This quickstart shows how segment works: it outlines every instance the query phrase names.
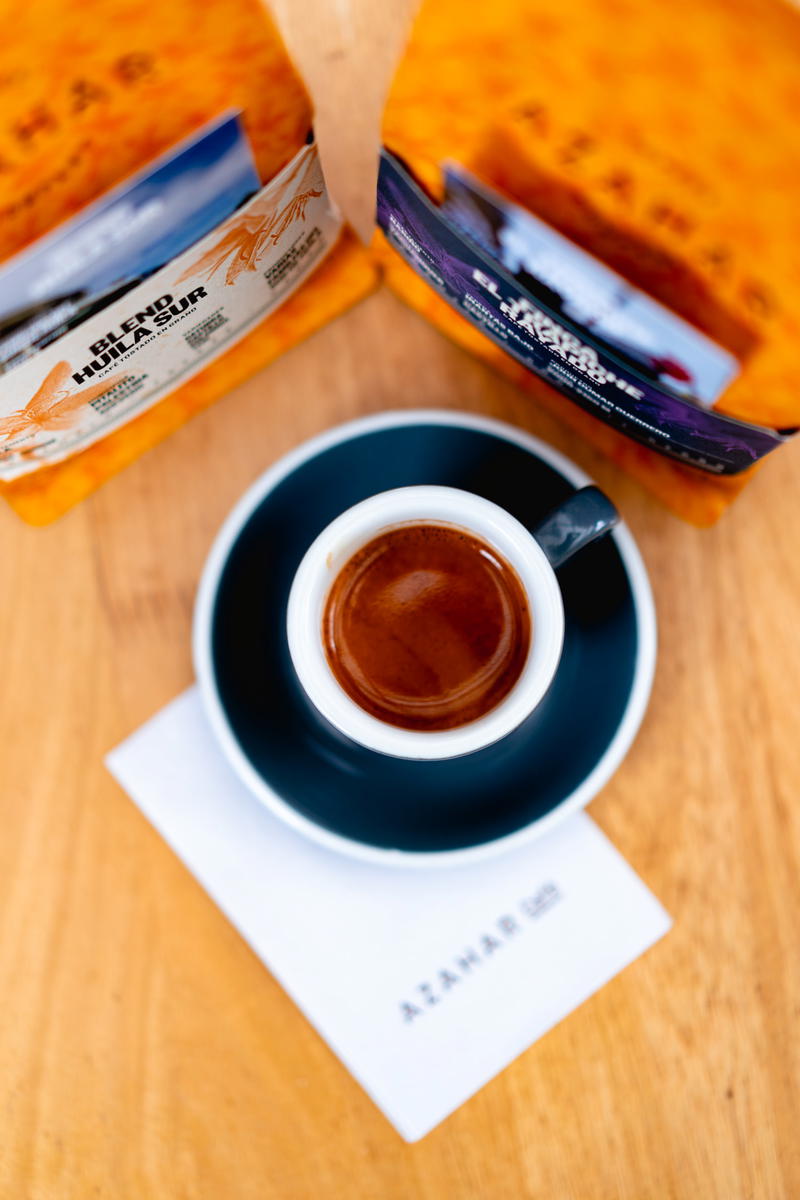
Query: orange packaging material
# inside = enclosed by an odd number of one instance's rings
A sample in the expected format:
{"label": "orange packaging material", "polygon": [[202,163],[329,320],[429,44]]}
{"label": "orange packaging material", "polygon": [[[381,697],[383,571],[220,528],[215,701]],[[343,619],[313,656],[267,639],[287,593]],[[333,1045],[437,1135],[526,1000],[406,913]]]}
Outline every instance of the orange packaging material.
{"label": "orange packaging material", "polygon": [[[800,328],[800,13],[781,0],[676,0],[670,5],[621,0],[569,0],[555,7],[543,0],[498,0],[466,10],[458,0],[425,0],[389,95],[382,138],[436,200],[442,196],[442,164],[457,161],[511,200],[520,203],[706,333],[739,358],[743,371],[718,399],[716,409],[742,420],[780,430],[800,426],[800,396],[795,369]],[[584,411],[517,364],[445,303],[377,235],[375,244],[390,286],[451,336],[503,371],[649,488],[673,511],[699,526],[714,523],[754,472],[719,477],[682,465],[632,441]]]}
{"label": "orange packaging material", "polygon": [[[258,0],[172,1],[154,8],[133,0],[86,0],[72,7],[59,0],[32,0],[21,6],[1,0],[4,34],[0,47],[0,261],[6,259],[221,113],[240,109],[262,183],[266,183],[299,152],[313,123],[309,99],[273,24]],[[246,336],[155,405],[72,457],[0,485],[0,492],[25,520],[38,524],[52,520],[212,401],[358,300],[374,286],[375,270],[355,238],[346,229],[323,262],[288,300]]]}

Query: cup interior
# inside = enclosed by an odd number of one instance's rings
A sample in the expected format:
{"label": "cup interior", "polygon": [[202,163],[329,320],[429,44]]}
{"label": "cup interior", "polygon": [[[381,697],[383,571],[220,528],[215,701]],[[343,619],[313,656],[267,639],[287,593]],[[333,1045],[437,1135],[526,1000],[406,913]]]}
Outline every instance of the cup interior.
{"label": "cup interior", "polygon": [[[373,495],[337,517],[312,543],[299,566],[290,591],[287,613],[287,634],[292,663],[307,696],[321,714],[344,735],[377,752],[403,758],[428,760],[454,757],[479,750],[503,738],[521,723],[543,699],[558,666],[564,635],[563,603],[556,576],[539,544],[522,524],[499,506],[472,493],[446,487],[414,486]],[[488,543],[513,567],[525,591],[532,622],[531,644],[520,675],[506,696],[486,714],[466,724],[442,731],[419,731],[396,727],[366,712],[343,690],[328,664],[321,633],[327,595],[340,570],[357,550],[381,533],[407,523],[447,524],[465,531]]]}

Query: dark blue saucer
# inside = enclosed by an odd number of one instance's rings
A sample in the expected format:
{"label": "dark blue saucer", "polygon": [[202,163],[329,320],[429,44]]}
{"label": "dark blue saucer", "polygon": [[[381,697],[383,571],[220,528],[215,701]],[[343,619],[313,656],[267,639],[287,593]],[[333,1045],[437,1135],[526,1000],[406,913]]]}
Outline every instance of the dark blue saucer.
{"label": "dark blue saucer", "polygon": [[298,685],[290,660],[285,629],[287,598],[294,573],[311,541],[343,510],[378,491],[414,484],[440,484],[473,491],[501,505],[530,526],[587,480],[572,464],[512,428],[463,415],[417,412],[361,421],[325,437],[277,467],[251,493],[220,535],[210,587],[208,639],[211,686],[235,746],[269,792],[316,828],[368,847],[426,854],[484,846],[542,822],[549,814],[584,805],[617,767],[638,727],[649,692],[655,649],[654,626],[647,578],[630,535],[623,529],[584,550],[559,571],[566,616],[564,651],[557,675],[544,701],[524,724],[498,744],[462,758],[430,763],[386,758],[348,741],[315,712]]}

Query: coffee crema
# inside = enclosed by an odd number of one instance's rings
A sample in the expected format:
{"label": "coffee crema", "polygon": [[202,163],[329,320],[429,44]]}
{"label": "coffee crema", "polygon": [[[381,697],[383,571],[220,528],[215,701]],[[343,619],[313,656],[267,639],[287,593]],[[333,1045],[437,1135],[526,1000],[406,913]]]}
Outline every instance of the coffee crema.
{"label": "coffee crema", "polygon": [[513,568],[492,546],[458,527],[433,523],[409,523],[382,532],[353,555],[340,570],[328,595],[323,615],[322,636],[329,667],[347,695],[365,711],[389,724],[412,730],[447,730],[479,719],[498,705],[516,684],[527,659],[531,638],[531,618],[523,585]]}

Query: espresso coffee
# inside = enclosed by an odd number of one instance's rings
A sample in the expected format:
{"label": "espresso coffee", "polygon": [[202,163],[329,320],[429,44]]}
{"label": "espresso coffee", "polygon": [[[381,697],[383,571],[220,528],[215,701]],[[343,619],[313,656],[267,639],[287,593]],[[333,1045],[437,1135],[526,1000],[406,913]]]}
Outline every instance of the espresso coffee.
{"label": "espresso coffee", "polygon": [[412,730],[445,730],[471,723],[496,707],[514,686],[526,662],[531,639],[531,620],[525,592],[515,570],[488,543],[454,526],[430,523],[401,525],[381,533],[352,556],[341,569],[330,590],[324,610],[322,634],[329,667],[344,690],[363,710],[390,724]]}

